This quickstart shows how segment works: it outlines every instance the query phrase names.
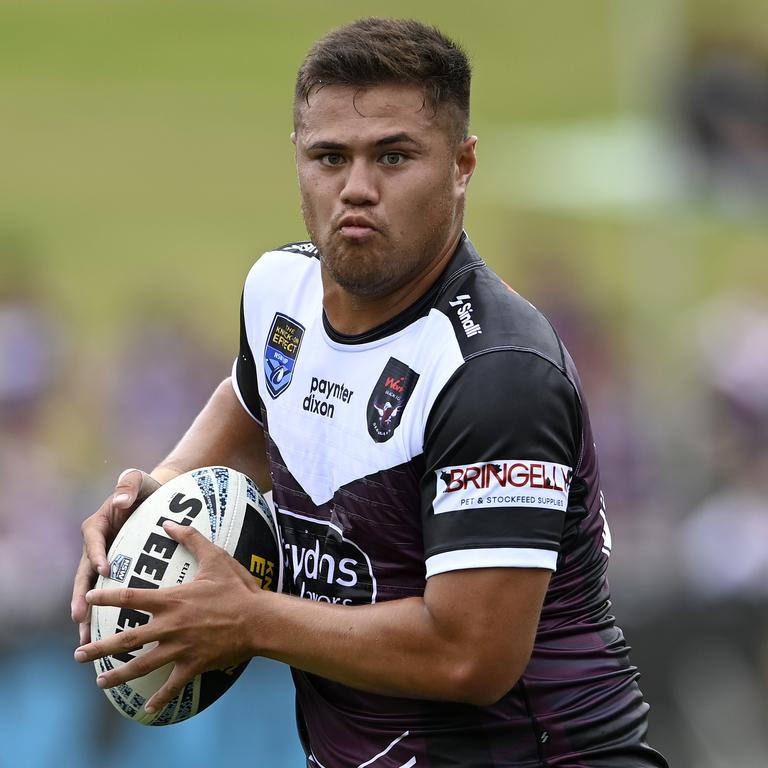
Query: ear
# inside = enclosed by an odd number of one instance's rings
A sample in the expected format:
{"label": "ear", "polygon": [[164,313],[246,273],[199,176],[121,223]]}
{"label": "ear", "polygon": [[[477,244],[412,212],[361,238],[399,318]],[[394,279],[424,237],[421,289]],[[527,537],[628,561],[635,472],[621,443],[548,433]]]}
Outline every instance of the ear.
{"label": "ear", "polygon": [[296,131],[292,131],[290,135],[290,139],[293,144],[296,145],[297,139]]}
{"label": "ear", "polygon": [[465,190],[474,171],[477,163],[476,151],[476,147],[478,139],[476,136],[470,136],[459,144],[456,150],[456,182],[461,191]]}

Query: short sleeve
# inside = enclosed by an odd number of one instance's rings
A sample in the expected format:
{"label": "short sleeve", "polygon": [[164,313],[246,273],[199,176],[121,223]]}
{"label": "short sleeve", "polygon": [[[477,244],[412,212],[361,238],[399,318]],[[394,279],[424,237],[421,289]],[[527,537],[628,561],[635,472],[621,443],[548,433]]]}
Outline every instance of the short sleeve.
{"label": "short sleeve", "polygon": [[482,567],[537,567],[555,570],[568,504],[569,488],[581,449],[581,423],[579,399],[566,374],[552,362],[532,352],[501,350],[483,354],[464,363],[435,401],[425,431],[425,473],[422,480],[421,499],[427,577],[445,571]]}
{"label": "short sleeve", "polygon": [[262,403],[258,388],[257,373],[254,355],[249,343],[245,313],[245,290],[241,299],[240,316],[240,340],[239,353],[233,365],[232,378],[234,388],[237,396],[241,403],[254,419],[260,424],[262,423]]}

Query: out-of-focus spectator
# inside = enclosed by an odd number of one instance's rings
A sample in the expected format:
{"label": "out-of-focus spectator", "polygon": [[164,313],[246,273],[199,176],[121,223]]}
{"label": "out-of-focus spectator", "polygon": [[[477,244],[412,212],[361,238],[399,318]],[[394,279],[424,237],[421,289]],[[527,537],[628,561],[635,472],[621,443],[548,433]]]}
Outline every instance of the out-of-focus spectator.
{"label": "out-of-focus spectator", "polygon": [[737,295],[705,307],[701,314],[699,345],[704,386],[709,387],[708,453],[705,457],[709,489],[678,530],[682,580],[687,598],[681,605],[669,647],[676,649],[668,664],[670,691],[690,735],[686,743],[688,764],[708,768],[732,763],[751,768],[765,765],[768,758],[768,696],[764,660],[768,639],[765,607],[768,602],[768,396],[765,385],[768,370],[768,304]]}
{"label": "out-of-focus spectator", "polygon": [[755,198],[768,199],[768,57],[761,51],[746,46],[718,45],[708,47],[693,60],[683,81],[678,108],[683,140],[701,180],[716,197],[742,205]]}
{"label": "out-of-focus spectator", "polygon": [[80,549],[71,506],[72,490],[54,452],[47,448],[45,418],[49,398],[57,381],[61,336],[59,326],[36,287],[36,275],[28,260],[12,259],[5,243],[0,246],[5,266],[0,284],[0,489],[0,644],[27,642],[30,634],[41,634],[66,625],[67,582]]}
{"label": "out-of-focus spectator", "polygon": [[768,386],[768,305],[742,297],[732,297],[707,307],[702,316],[700,342],[704,373],[711,391],[713,416],[708,473],[713,486],[706,498],[690,515],[680,530],[683,570],[687,588],[698,599],[768,600]]}

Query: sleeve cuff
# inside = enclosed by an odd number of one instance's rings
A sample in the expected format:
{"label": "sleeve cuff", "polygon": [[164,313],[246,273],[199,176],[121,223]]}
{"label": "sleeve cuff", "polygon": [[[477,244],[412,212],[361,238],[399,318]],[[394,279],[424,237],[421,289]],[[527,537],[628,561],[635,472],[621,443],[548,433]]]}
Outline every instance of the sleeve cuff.
{"label": "sleeve cuff", "polygon": [[431,556],[426,561],[426,577],[449,571],[479,568],[502,567],[513,567],[542,568],[555,571],[558,553],[553,550],[514,547],[508,548],[469,549],[451,551]]}

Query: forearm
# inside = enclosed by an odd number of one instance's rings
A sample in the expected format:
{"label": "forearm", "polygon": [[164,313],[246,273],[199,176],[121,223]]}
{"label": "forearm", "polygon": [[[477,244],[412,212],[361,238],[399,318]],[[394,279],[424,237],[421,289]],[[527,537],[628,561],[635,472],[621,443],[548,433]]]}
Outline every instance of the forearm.
{"label": "forearm", "polygon": [[[444,574],[440,595],[401,599],[364,606],[331,605],[283,595],[259,595],[265,599],[254,602],[249,611],[250,629],[254,655],[264,655],[340,683],[379,694],[464,702],[486,705],[497,700],[513,687],[527,664],[533,643],[540,604],[536,599],[528,609],[522,598],[511,610],[493,607],[493,600],[478,609],[474,582],[479,586],[490,574],[466,571],[461,574]],[[532,572],[529,584],[538,592],[547,587],[548,573]],[[511,631],[497,632],[499,626],[513,627]],[[450,593],[455,599],[445,602]]]}
{"label": "forearm", "polygon": [[241,471],[253,479],[264,493],[271,488],[271,479],[267,468],[265,440],[262,429],[245,411],[235,394],[228,377],[219,385],[187,431],[167,457],[152,470],[151,475],[161,482],[165,482],[182,473],[202,466],[223,465]]}
{"label": "forearm", "polygon": [[456,701],[471,695],[466,686],[466,664],[455,651],[456,646],[443,637],[431,618],[421,598],[408,598],[375,605],[350,607],[311,602],[300,598],[277,595],[273,605],[258,624],[274,619],[280,630],[255,633],[255,653],[279,660],[299,669],[360,689],[384,695]]}

